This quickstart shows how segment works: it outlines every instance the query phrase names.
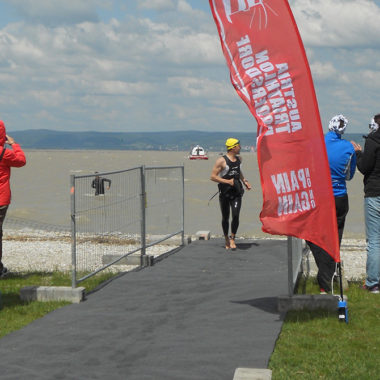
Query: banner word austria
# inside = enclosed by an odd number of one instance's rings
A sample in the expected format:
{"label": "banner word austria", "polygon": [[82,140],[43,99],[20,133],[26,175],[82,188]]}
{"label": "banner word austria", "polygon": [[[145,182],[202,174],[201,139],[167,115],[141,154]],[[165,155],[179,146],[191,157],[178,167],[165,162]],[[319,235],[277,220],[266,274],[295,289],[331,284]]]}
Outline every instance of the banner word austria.
{"label": "banner word austria", "polygon": [[297,107],[297,102],[291,76],[288,70],[288,63],[282,63],[274,64],[270,61],[267,49],[253,55],[252,49],[248,35],[245,35],[237,44],[241,65],[245,70],[245,74],[249,76],[252,80],[249,97],[253,100],[257,116],[262,119],[267,128],[266,135],[270,135],[283,132],[294,133],[302,128],[302,124],[300,121],[299,111]]}

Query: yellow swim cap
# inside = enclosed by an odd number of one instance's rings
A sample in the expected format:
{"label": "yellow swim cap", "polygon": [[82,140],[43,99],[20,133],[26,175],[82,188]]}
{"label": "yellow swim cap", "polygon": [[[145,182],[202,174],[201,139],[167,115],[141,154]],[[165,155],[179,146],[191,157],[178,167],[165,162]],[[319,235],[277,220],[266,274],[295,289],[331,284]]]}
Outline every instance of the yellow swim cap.
{"label": "yellow swim cap", "polygon": [[227,139],[225,145],[226,143],[227,150],[229,150],[235,147],[240,144],[240,141],[237,139],[233,138],[229,138]]}

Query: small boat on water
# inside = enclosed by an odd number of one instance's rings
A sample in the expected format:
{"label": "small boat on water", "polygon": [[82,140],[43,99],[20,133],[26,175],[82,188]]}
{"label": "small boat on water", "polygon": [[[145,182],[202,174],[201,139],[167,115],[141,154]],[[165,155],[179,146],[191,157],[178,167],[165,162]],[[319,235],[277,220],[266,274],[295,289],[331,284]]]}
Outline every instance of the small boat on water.
{"label": "small boat on water", "polygon": [[204,160],[208,160],[208,157],[203,147],[197,145],[193,147],[190,153],[189,158],[191,160],[198,160],[196,159]]}

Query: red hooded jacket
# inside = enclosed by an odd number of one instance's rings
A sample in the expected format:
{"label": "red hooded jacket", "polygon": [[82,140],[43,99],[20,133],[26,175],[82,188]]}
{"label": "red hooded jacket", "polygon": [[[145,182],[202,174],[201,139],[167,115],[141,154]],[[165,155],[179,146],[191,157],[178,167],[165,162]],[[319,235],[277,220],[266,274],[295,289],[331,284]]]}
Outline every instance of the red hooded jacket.
{"label": "red hooded jacket", "polygon": [[[11,200],[10,178],[11,172],[11,167],[23,167],[26,163],[26,159],[24,153],[21,148],[17,143],[12,144],[11,149],[6,149],[3,156],[2,160],[0,162],[0,206],[9,205]],[[6,134],[4,122],[0,120],[0,155],[2,151],[6,140]]]}

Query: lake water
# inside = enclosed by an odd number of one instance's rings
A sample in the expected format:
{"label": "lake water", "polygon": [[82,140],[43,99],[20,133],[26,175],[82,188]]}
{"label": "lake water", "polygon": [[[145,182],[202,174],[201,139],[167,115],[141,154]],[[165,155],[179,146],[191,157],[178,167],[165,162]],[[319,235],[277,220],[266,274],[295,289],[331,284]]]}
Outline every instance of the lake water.
{"label": "lake water", "polygon": [[[208,230],[213,235],[221,235],[220,213],[217,195],[208,205],[209,198],[217,191],[217,185],[209,180],[213,165],[219,154],[210,152],[208,161],[199,160],[189,161],[187,152],[133,151],[92,151],[26,150],[27,164],[24,168],[12,168],[12,203],[8,212],[8,217],[16,217],[39,222],[69,227],[70,223],[70,175],[92,174],[96,171],[105,172],[126,169],[141,165],[154,166],[185,165],[185,234],[193,234],[200,230]],[[265,236],[262,232],[259,217],[262,205],[262,197],[256,153],[242,153],[244,174],[253,186],[253,190],[244,192],[238,235],[247,237],[254,236]],[[362,176],[358,171],[353,180],[348,183],[350,210],[346,222],[345,237],[363,237],[364,233]]]}

